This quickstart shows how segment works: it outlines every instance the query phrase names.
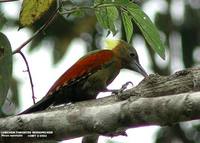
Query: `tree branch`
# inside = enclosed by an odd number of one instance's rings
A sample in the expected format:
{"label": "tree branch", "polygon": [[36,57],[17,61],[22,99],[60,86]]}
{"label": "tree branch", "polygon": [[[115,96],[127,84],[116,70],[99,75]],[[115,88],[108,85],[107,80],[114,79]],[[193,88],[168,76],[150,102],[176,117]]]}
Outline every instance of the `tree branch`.
{"label": "tree branch", "polygon": [[23,47],[24,47],[29,43],[36,37],[41,33],[46,30],[46,29],[53,21],[58,15],[59,13],[58,12],[60,7],[58,7],[55,11],[45,23],[42,27],[41,27],[28,39],[21,45],[15,50],[12,52],[13,55],[17,53],[19,53],[19,51],[21,51]]}
{"label": "tree branch", "polygon": [[[200,90],[200,68],[194,68],[175,73],[174,75],[168,76],[151,75],[134,88],[126,91],[119,95],[119,97],[124,100],[120,100],[115,96],[111,96],[95,100],[86,101],[55,108],[52,108],[46,111],[33,114],[29,114],[4,118],[0,119],[0,131],[52,131],[54,133],[43,139],[52,140],[61,140],[75,138],[77,137],[95,134],[107,135],[111,135],[129,128],[152,125],[160,125],[162,126],[169,125],[184,121],[199,119],[200,115],[200,92],[192,92]],[[23,140],[25,142],[32,140],[31,139],[35,141],[38,138],[25,138],[25,134]],[[13,141],[15,138],[7,138],[5,137],[0,140]],[[21,142],[22,142],[22,138],[16,138]]]}
{"label": "tree branch", "polygon": [[5,2],[10,2],[19,1],[17,0],[0,0],[0,3]]}
{"label": "tree branch", "polygon": [[57,16],[58,14],[58,12],[60,8],[60,5],[55,11],[46,22],[43,26],[34,33],[32,37],[31,37],[27,40],[20,46],[15,50],[12,53],[13,55],[17,53],[19,53],[22,57],[25,62],[27,69],[28,75],[30,80],[32,95],[33,102],[35,105],[35,100],[36,98],[34,94],[33,83],[31,74],[30,70],[29,65],[25,56],[21,50],[30,42],[42,32],[50,25]]}

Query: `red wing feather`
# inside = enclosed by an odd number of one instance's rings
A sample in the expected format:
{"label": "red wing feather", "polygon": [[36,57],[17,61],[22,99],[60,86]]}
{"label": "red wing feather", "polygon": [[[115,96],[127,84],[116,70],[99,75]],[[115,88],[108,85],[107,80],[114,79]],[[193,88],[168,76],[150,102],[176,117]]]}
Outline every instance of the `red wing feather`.
{"label": "red wing feather", "polygon": [[91,72],[98,71],[96,70],[101,69],[102,65],[103,65],[108,62],[113,58],[113,52],[110,50],[99,50],[101,51],[93,52],[90,54],[85,56],[80,59],[61,76],[53,85],[48,92],[47,95],[52,95],[50,94],[54,92],[57,90],[65,84],[66,87],[72,80],[73,80],[81,77],[85,75],[87,75]]}

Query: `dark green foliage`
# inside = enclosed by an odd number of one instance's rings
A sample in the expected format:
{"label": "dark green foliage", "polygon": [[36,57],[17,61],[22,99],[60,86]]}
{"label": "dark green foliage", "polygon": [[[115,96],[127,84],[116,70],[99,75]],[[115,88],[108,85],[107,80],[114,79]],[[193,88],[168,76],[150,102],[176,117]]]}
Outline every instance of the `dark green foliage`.
{"label": "dark green foliage", "polygon": [[133,33],[133,28],[132,19],[141,31],[147,42],[154,51],[159,54],[159,56],[165,59],[165,51],[163,43],[161,42],[159,33],[155,26],[151,21],[149,17],[141,10],[139,6],[138,6],[132,2],[126,1],[119,1],[119,0],[112,2],[114,1],[108,0],[97,0],[96,3],[95,8],[96,16],[98,21],[101,26],[112,31],[113,35],[117,34],[116,33],[115,25],[114,24],[117,18],[118,14],[117,7],[120,12],[121,12],[122,20],[123,25],[125,29],[126,38],[129,43]]}
{"label": "dark green foliage", "polygon": [[0,105],[1,107],[4,102],[6,98],[8,91],[9,88],[11,83],[12,67],[12,55],[11,46],[9,41],[6,36],[2,33],[0,33]]}

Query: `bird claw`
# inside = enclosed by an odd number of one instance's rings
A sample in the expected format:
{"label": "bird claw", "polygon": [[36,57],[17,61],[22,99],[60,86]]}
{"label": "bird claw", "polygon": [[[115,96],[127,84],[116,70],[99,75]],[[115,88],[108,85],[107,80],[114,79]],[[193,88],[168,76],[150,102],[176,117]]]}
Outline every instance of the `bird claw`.
{"label": "bird claw", "polygon": [[120,90],[124,91],[128,86],[130,83],[133,87],[133,83],[130,81],[129,81],[124,84],[122,86]]}
{"label": "bird claw", "polygon": [[119,93],[122,93],[126,88],[127,90],[127,88],[130,83],[133,87],[133,83],[130,81],[126,82],[126,83],[122,85],[121,89],[118,90],[114,92],[111,93],[113,93],[118,96],[116,97],[120,100],[128,99],[126,97],[125,98],[123,94],[123,96]]}
{"label": "bird claw", "polygon": [[116,95],[119,100],[123,100],[128,98],[124,97],[124,94],[122,98],[121,94],[126,88],[127,90],[127,88],[130,83],[133,87],[133,83],[130,81],[129,81],[127,82],[124,84],[123,84],[121,88],[117,90],[113,89],[106,89],[105,92],[112,92],[112,94]]}
{"label": "bird claw", "polygon": [[122,86],[119,90],[115,90],[111,92],[117,95],[120,93],[122,93],[126,88],[127,90],[127,88],[130,83],[133,87],[133,83],[130,81],[129,81],[124,84]]}

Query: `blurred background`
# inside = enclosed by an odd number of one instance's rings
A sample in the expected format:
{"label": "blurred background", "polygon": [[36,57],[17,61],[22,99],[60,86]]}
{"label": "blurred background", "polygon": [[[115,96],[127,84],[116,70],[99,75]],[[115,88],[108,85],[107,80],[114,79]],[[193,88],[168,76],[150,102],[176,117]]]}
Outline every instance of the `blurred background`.
{"label": "blurred background", "polygon": [[[106,37],[108,32],[99,26],[95,17],[94,12],[87,11],[83,14],[78,13],[69,17],[63,16],[58,16],[54,22],[41,34],[26,47],[23,50],[29,63],[34,85],[34,89],[37,101],[43,97],[54,82],[58,77],[82,56],[89,51],[104,47],[104,40],[107,38],[120,38],[125,39],[125,33],[119,18],[117,22],[118,30],[118,34],[113,37],[111,33]],[[144,0],[138,2],[142,8],[155,24],[159,30],[162,39],[166,47],[166,60],[164,61],[149,48],[139,30],[134,24],[134,34],[132,43],[138,52],[141,64],[148,73],[157,73],[161,75],[169,75],[179,70],[200,65],[200,0]],[[141,127],[127,130],[128,137],[116,137],[114,138],[100,137],[99,142],[104,143],[106,142],[111,143],[113,142],[120,143],[200,143],[200,123],[199,120],[181,123],[167,127],[152,126],[148,127]],[[24,62],[19,55],[13,55],[13,75],[12,86],[8,94],[8,99],[1,108],[0,112],[1,116],[6,116],[14,114],[27,108],[33,104],[29,79]],[[13,50],[20,46],[26,40],[38,29],[43,25],[49,16],[55,9],[56,5],[52,5],[51,9],[39,20],[34,25],[22,29],[18,32],[18,20],[22,1],[3,3],[0,4],[0,30],[9,38]],[[130,80],[136,85],[141,81],[143,77],[136,73],[124,70],[120,74],[108,88],[120,88],[122,84]],[[82,5],[89,5],[93,4],[93,0],[86,0],[81,2],[77,0],[67,1],[64,4],[68,6],[75,4]],[[77,142],[81,142],[81,138],[62,142]],[[109,95],[101,93],[98,97]]]}

